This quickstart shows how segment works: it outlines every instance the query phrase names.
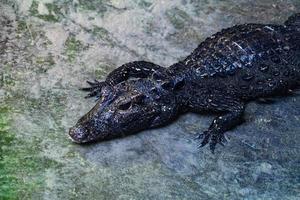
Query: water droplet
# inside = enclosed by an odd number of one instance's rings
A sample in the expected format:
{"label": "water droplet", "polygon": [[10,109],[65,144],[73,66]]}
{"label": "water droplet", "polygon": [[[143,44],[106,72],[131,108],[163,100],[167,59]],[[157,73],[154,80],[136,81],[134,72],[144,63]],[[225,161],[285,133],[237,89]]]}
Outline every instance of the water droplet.
{"label": "water droplet", "polygon": [[246,85],[241,85],[240,88],[244,90],[247,90],[249,87]]}
{"label": "water droplet", "polygon": [[167,109],[167,107],[166,106],[162,106],[162,111],[164,111],[164,113]]}
{"label": "water droplet", "polygon": [[214,103],[211,103],[211,106],[216,107],[218,107],[218,105]]}
{"label": "water droplet", "polygon": [[249,62],[254,61],[252,60],[256,57],[254,56],[256,55],[253,54],[249,55]]}
{"label": "water droplet", "polygon": [[263,72],[269,71],[268,70],[269,66],[265,64],[261,64],[259,69]]}
{"label": "water droplet", "polygon": [[208,76],[208,73],[205,72],[205,73],[200,74],[200,77],[203,78]]}
{"label": "water droplet", "polygon": [[250,81],[254,76],[251,74],[246,74],[242,76],[242,79],[246,81]]}
{"label": "water droplet", "polygon": [[200,67],[196,69],[196,73],[200,75],[201,78],[206,77],[209,75],[207,71],[204,67]]}
{"label": "water droplet", "polygon": [[242,68],[242,67],[241,63],[238,62],[234,62],[233,65],[235,68]]}
{"label": "water droplet", "polygon": [[279,71],[275,71],[274,70],[273,75],[276,76],[280,75],[280,72]]}
{"label": "water droplet", "polygon": [[185,63],[187,65],[192,61],[190,60],[186,60]]}
{"label": "water droplet", "polygon": [[240,60],[243,62],[247,62],[248,60],[247,56],[243,55],[240,57]]}
{"label": "water droplet", "polygon": [[214,72],[210,74],[211,77],[215,76],[217,73],[218,72]]}

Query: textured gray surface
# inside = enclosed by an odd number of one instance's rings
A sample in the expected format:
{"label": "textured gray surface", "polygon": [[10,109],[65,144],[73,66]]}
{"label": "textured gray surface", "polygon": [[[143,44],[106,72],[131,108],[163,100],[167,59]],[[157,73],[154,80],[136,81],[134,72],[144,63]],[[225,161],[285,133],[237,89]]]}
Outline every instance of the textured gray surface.
{"label": "textured gray surface", "polygon": [[0,0],[0,148],[0,198],[47,199],[250,199],[298,199],[300,191],[300,161],[299,136],[300,106],[299,95],[278,99],[274,104],[266,105],[252,103],[247,106],[245,117],[246,123],[227,134],[232,140],[224,147],[218,146],[215,156],[211,154],[207,148],[197,150],[197,142],[193,138],[197,132],[205,130],[212,119],[212,116],[185,115],[169,126],[144,132],[129,137],[87,146],[74,145],[68,138],[67,133],[70,126],[94,105],[94,101],[83,99],[84,94],[77,89],[85,85],[84,81],[96,78],[102,79],[112,70],[124,63],[135,60],[148,60],[163,66],[168,66],[189,54],[206,37],[224,28],[241,23],[282,23],[292,13],[300,12],[300,4],[299,0],[271,1],[230,0],[226,1],[208,0],[190,1],[184,0],[160,1],[140,0],[134,1],[94,0],[88,1],[76,0],[41,0],[37,1],[7,0]]}

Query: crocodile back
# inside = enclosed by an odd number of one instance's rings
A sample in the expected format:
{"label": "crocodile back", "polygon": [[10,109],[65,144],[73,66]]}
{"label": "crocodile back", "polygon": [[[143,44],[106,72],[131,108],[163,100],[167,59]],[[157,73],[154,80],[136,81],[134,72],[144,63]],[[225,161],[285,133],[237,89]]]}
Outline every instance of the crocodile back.
{"label": "crocodile back", "polygon": [[271,25],[251,24],[238,25],[231,28],[225,29],[202,42],[187,58],[177,64],[170,67],[170,71],[179,76],[183,76],[188,79],[201,85],[209,85],[209,87],[227,91],[242,98],[247,99],[255,98],[258,96],[267,96],[288,88],[293,87],[299,82],[300,60],[300,31],[292,26]]}

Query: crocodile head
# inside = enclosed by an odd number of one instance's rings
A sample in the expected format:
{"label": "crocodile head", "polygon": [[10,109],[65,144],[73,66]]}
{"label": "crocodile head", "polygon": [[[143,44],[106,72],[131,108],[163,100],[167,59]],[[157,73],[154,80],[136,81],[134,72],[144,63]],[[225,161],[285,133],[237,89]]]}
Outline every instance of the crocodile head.
{"label": "crocodile head", "polygon": [[93,108],[77,122],[75,126],[70,129],[69,134],[72,140],[77,143],[85,143],[106,140],[131,134],[135,133],[142,130],[159,126],[167,122],[176,116],[178,110],[178,106],[174,92],[170,87],[170,82],[159,82],[148,79],[136,79],[120,83],[113,87],[107,86],[102,89],[101,97]]}

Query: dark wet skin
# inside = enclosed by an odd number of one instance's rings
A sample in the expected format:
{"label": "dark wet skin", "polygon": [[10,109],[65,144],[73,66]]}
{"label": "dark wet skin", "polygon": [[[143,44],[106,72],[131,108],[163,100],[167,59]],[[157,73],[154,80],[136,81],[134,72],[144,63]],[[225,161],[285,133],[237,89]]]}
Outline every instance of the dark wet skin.
{"label": "dark wet skin", "polygon": [[213,152],[217,144],[222,144],[226,141],[224,133],[243,122],[243,115],[246,103],[252,100],[287,94],[291,89],[298,88],[300,84],[300,13],[291,17],[282,25],[245,24],[222,30],[204,41],[185,59],[167,68],[162,67],[149,62],[139,61],[125,64],[111,72],[105,81],[88,82],[91,87],[82,89],[89,92],[88,97],[97,97],[99,100],[93,109],[79,120],[75,126],[71,128],[69,134],[75,143],[85,143],[105,140],[132,134],[147,129],[162,126],[170,122],[179,115],[186,112],[193,112],[197,113],[212,112],[218,115],[204,133],[199,133],[198,138],[201,139],[199,146],[209,145]]}

